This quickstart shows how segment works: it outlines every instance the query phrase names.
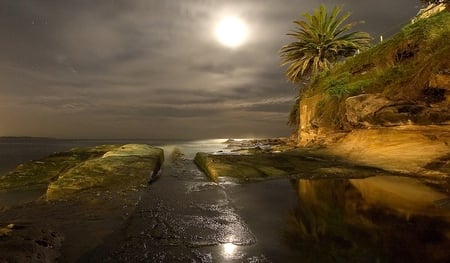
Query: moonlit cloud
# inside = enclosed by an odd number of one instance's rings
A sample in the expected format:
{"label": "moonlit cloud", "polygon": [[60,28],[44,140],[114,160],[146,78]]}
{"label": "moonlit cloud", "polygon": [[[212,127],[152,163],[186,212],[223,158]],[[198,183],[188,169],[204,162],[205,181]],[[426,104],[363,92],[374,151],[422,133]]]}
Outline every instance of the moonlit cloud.
{"label": "moonlit cloud", "polygon": [[[0,135],[23,135],[59,137],[120,138],[193,138],[288,136],[291,130],[286,124],[288,113],[297,92],[294,86],[287,82],[279,65],[278,49],[290,40],[285,34],[292,29],[292,21],[299,18],[299,14],[309,12],[318,5],[318,1],[282,0],[243,0],[239,1],[195,0],[101,0],[97,1],[85,0],[1,0],[0,5],[0,112]],[[344,3],[344,9],[352,11],[352,20],[366,20],[358,29],[368,31],[376,36],[382,34],[389,36],[418,11],[417,5],[408,0],[367,2],[353,0],[341,1],[323,1],[328,6]],[[245,20],[251,33],[239,48],[229,49],[219,44],[214,35],[214,26],[223,15],[233,15]]]}

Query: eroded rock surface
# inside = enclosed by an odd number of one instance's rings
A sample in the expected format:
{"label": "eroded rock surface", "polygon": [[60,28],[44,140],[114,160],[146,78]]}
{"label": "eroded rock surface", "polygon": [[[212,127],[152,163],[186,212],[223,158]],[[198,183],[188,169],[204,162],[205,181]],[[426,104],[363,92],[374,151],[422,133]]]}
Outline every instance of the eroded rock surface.
{"label": "eroded rock surface", "polygon": [[298,146],[320,145],[329,147],[330,152],[351,162],[373,166],[397,172],[412,173],[425,176],[448,176],[448,157],[450,153],[450,86],[449,53],[448,45],[443,44],[450,34],[449,27],[441,27],[450,21],[450,13],[446,10],[406,26],[399,33],[388,40],[365,51],[351,59],[339,64],[327,73],[317,76],[301,96],[299,107]]}
{"label": "eroded rock surface", "polygon": [[[154,173],[158,172],[163,161],[163,150],[146,145],[138,144],[110,145],[79,149],[74,149],[68,152],[54,154],[46,158],[21,165],[15,170],[0,178],[0,262],[74,262],[84,253],[96,247],[107,236],[124,225],[134,211],[141,198],[141,194]],[[22,198],[24,202],[8,202],[18,197]]]}
{"label": "eroded rock surface", "polygon": [[386,173],[379,169],[362,166],[352,165],[319,149],[298,149],[279,153],[263,153],[239,155],[198,153],[195,158],[195,163],[214,181],[220,181],[221,177],[235,178],[238,182],[249,182],[287,177],[292,178],[362,178]]}
{"label": "eroded rock surface", "polygon": [[0,177],[0,191],[40,189],[46,189],[46,199],[52,199],[67,198],[69,194],[93,188],[100,188],[112,190],[132,188],[144,183],[151,179],[152,174],[158,171],[163,161],[163,150],[142,144],[128,144],[123,146],[117,145],[107,145],[84,149],[75,148],[68,152],[56,153],[40,160],[30,162],[19,166],[11,172]]}
{"label": "eroded rock surface", "polygon": [[364,94],[347,98],[345,101],[346,116],[348,123],[355,127],[387,126],[398,126],[411,124],[420,125],[447,124],[450,122],[450,106],[448,97],[444,88],[428,88],[423,91],[423,102],[414,102],[403,100],[391,100],[381,94]]}
{"label": "eroded rock surface", "polygon": [[441,126],[404,126],[406,127],[370,129],[360,129],[352,131],[340,140],[330,145],[327,150],[329,153],[334,154],[357,164],[379,167],[386,170],[423,176],[448,177],[449,173],[450,134],[449,127]]}
{"label": "eroded rock surface", "polygon": [[46,195],[47,199],[52,199],[64,197],[71,193],[75,193],[87,189],[100,187],[107,189],[133,188],[145,183],[151,179],[152,174],[157,173],[161,166],[163,159],[163,150],[146,145],[132,144],[126,145],[114,148],[106,152],[100,157],[87,160],[83,163],[79,164],[59,175],[57,179],[49,184]]}
{"label": "eroded rock surface", "polygon": [[191,160],[179,160],[172,165],[163,168],[163,176],[150,185],[125,229],[110,236],[105,243],[85,255],[81,260],[90,260],[96,262],[250,262],[256,263],[269,262],[261,250],[255,250],[254,246],[257,241],[254,235],[238,213],[230,201],[225,190],[219,185],[211,182],[197,169]]}

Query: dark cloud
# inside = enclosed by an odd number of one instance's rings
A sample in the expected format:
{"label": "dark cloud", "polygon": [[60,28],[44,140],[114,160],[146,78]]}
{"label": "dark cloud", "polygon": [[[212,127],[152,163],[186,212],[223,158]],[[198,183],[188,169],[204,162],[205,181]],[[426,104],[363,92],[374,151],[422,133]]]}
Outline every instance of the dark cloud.
{"label": "dark cloud", "polygon": [[245,110],[251,111],[262,112],[267,112],[284,113],[288,112],[293,101],[289,101],[289,104],[285,101],[277,102],[279,101],[275,101],[273,102],[259,103],[251,105],[245,107]]}
{"label": "dark cloud", "polygon": [[[290,130],[285,124],[290,107],[296,94],[296,88],[287,82],[279,65],[278,49],[291,40],[285,35],[292,27],[292,21],[300,18],[300,14],[311,11],[319,5],[317,1],[283,0],[235,0],[231,1],[203,0],[97,0],[0,0],[0,110],[0,135],[26,135],[68,137],[94,137],[109,138],[118,137],[179,138],[208,137],[279,136],[289,135]],[[368,2],[355,0],[335,1],[328,0],[322,2],[330,7],[336,4],[344,4],[344,9],[352,11],[351,20],[366,20],[357,29],[371,32],[376,40],[381,34],[389,36],[418,11],[419,1],[413,3],[409,0]],[[236,14],[247,21],[251,34],[243,46],[233,50],[220,46],[213,36],[214,23],[224,14]]]}

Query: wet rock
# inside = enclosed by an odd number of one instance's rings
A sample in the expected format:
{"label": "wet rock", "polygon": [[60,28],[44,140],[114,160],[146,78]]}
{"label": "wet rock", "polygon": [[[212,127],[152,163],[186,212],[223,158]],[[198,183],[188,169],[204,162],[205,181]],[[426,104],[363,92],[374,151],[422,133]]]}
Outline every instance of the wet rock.
{"label": "wet rock", "polygon": [[163,161],[163,150],[146,145],[138,144],[128,144],[123,146],[111,145],[100,146],[84,149],[74,149],[68,152],[54,154],[48,157],[38,161],[34,161],[20,166],[15,170],[0,178],[0,191],[12,189],[19,190],[38,188],[47,188],[46,195],[47,200],[66,198],[71,194],[79,192],[87,189],[100,188],[112,190],[128,190],[133,189],[147,182],[151,176],[159,171]]}
{"label": "wet rock", "polygon": [[20,165],[13,171],[0,177],[0,191],[44,189],[48,188],[48,195],[51,199],[57,191],[77,191],[93,187],[104,186],[110,186],[119,181],[129,182],[129,180],[134,181],[138,177],[150,177],[153,171],[158,171],[163,160],[163,154],[162,150],[146,145],[129,144],[124,146],[116,145],[106,145],[89,148],[75,148],[67,152],[56,153],[40,160],[30,162]]}
{"label": "wet rock", "polygon": [[53,262],[57,262],[61,254],[60,248],[61,249],[64,238],[62,235],[50,229],[47,229],[36,227],[29,225],[17,225],[11,224],[6,227],[0,228],[0,232],[6,229],[10,230],[6,236],[0,235],[0,262],[43,262],[48,263]]}
{"label": "wet rock", "polygon": [[109,150],[118,146],[113,146],[102,146],[85,149],[76,148],[67,152],[55,153],[45,158],[39,160],[31,161],[27,163],[19,165],[16,169],[4,175],[0,176],[0,191],[11,190],[23,190],[45,188],[50,182],[55,180],[68,169],[78,165],[90,159],[99,157]]}
{"label": "wet rock", "polygon": [[[182,165],[169,165],[164,169],[165,176],[150,186],[148,190],[124,230],[126,238],[116,237],[120,240],[112,243],[108,237],[108,242],[85,255],[80,261],[101,262],[222,262],[246,262],[245,257],[259,258],[248,249],[256,243],[255,237],[228,199],[224,189],[216,184],[212,184],[196,169],[192,161],[180,161]],[[209,185],[212,187],[202,188],[197,191],[190,191],[192,183]],[[232,246],[233,250],[224,255],[225,246]],[[236,261],[230,261],[231,257],[236,257]]]}
{"label": "wet rock", "polygon": [[253,155],[213,155],[205,153],[196,153],[195,162],[213,181],[218,181],[219,177],[233,177],[243,181],[267,179],[266,178],[284,176],[288,175],[284,171],[268,165],[261,165],[266,162],[261,162],[261,164],[257,164],[258,160],[255,160],[259,157],[260,161],[267,159],[266,157],[261,154]]}
{"label": "wet rock", "polygon": [[61,197],[84,190],[99,187],[109,189],[129,189],[144,184],[149,180],[153,173],[157,173],[163,161],[163,150],[146,145],[129,144],[123,146],[117,147],[106,152],[100,157],[90,159],[68,170],[59,176],[58,179],[49,184],[46,195],[47,199],[53,199]]}
{"label": "wet rock", "polygon": [[14,226],[10,224],[11,225],[9,225],[5,227],[0,227],[0,237],[9,236],[11,234],[13,227],[10,226]]}
{"label": "wet rock", "polygon": [[178,147],[175,147],[170,154],[169,158],[170,162],[175,163],[177,163],[185,158],[185,156]]}
{"label": "wet rock", "polygon": [[295,144],[287,138],[269,138],[267,139],[259,139],[241,140],[229,139],[224,143],[227,144],[227,149],[231,149],[231,152],[242,154],[265,153],[286,151],[295,148]]}
{"label": "wet rock", "polygon": [[250,182],[287,177],[294,178],[326,178],[333,177],[356,178],[362,178],[382,173],[382,170],[361,166],[352,165],[334,157],[321,150],[307,149],[306,148],[278,153],[261,153],[241,155],[219,154],[197,153],[194,161],[201,170],[214,181],[219,182],[221,177],[233,178],[239,182]]}
{"label": "wet rock", "polygon": [[153,227],[150,234],[151,236],[152,237],[158,239],[162,239],[167,237],[168,230],[166,225],[162,223],[159,223]]}

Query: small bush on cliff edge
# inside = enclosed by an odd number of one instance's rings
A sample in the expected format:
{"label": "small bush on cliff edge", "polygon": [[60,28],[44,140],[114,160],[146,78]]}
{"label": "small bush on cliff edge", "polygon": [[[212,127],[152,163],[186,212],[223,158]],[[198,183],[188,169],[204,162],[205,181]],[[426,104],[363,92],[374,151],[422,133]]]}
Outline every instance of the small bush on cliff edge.
{"label": "small bush on cliff edge", "polygon": [[450,12],[446,10],[429,18],[420,20],[413,24],[406,25],[396,36],[372,48],[337,65],[329,71],[321,73],[312,80],[310,85],[305,91],[304,97],[309,97],[319,94],[323,97],[322,105],[315,114],[321,123],[334,124],[335,129],[345,127],[345,113],[342,106],[346,98],[360,94],[369,93],[380,93],[393,100],[400,99],[414,101],[420,100],[424,90],[427,88],[430,77],[434,74],[450,74],[450,46],[448,42],[450,38],[450,27],[442,25],[450,25]]}

